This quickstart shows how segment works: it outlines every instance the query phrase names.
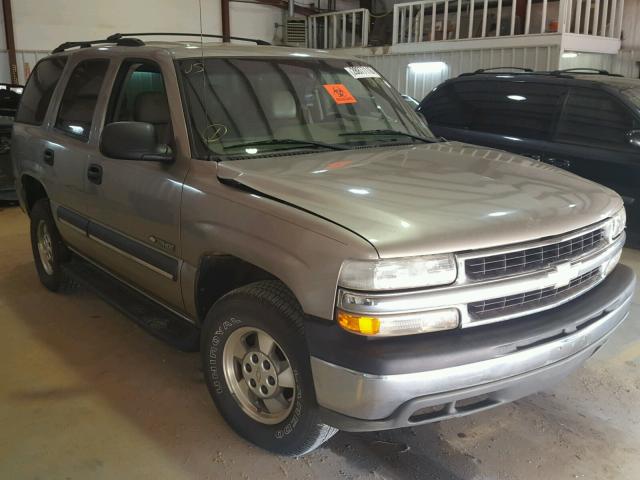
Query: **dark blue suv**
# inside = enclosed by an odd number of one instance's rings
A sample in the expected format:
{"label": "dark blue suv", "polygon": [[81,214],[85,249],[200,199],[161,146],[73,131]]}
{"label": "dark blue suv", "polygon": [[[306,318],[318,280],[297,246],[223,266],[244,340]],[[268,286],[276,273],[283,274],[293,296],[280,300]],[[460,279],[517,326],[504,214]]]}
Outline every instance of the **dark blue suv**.
{"label": "dark blue suv", "polygon": [[609,187],[618,192],[624,200],[628,218],[628,237],[632,245],[640,245],[640,80],[620,77],[601,70],[578,69],[549,72],[511,71],[495,71],[481,70],[446,81],[435,89],[422,101],[417,109],[426,119],[434,133],[447,139],[497,148],[524,155],[562,168]]}

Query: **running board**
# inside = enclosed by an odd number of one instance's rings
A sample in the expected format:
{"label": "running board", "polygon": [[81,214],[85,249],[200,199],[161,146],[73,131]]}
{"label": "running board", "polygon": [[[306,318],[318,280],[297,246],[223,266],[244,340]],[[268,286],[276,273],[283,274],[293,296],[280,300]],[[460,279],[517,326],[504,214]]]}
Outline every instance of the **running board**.
{"label": "running board", "polygon": [[65,273],[131,319],[139,326],[149,333],[181,351],[191,352],[199,350],[199,338],[200,330],[185,319],[173,313],[152,300],[124,284],[87,261],[73,254],[72,260],[62,266]]}

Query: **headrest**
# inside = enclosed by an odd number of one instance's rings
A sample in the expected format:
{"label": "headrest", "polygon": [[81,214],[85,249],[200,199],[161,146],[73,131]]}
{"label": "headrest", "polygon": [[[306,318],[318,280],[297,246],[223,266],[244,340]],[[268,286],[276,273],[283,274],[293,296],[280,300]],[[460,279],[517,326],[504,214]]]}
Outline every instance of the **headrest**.
{"label": "headrest", "polygon": [[271,109],[273,117],[279,119],[292,119],[297,117],[297,108],[295,100],[292,94],[287,91],[276,91],[271,97]]}
{"label": "headrest", "polygon": [[161,92],[143,92],[136,96],[134,107],[134,120],[137,121],[150,123],[155,125],[160,124],[166,124],[170,123],[170,114],[167,99],[165,94]]}
{"label": "headrest", "polygon": [[86,97],[76,97],[73,102],[63,103],[63,106],[59,114],[59,118],[64,121],[66,120],[89,124],[92,122],[93,115],[96,103],[96,96],[88,96]]}

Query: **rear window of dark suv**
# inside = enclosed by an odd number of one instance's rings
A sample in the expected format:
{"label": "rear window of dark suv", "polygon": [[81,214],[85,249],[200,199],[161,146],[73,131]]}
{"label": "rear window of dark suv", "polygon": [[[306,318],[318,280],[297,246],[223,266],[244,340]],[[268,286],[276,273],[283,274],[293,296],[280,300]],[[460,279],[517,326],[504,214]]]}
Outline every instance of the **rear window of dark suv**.
{"label": "rear window of dark suv", "polygon": [[39,62],[31,74],[23,93],[15,121],[28,124],[39,125],[43,123],[51,98],[64,69],[66,62],[66,57],[55,57],[46,59]]}

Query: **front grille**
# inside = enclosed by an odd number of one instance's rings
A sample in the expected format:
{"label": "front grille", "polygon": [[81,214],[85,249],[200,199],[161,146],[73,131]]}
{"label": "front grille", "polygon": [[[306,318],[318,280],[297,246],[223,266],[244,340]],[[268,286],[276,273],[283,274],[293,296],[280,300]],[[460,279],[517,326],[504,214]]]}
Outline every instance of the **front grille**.
{"label": "front grille", "polygon": [[506,253],[469,259],[465,261],[465,270],[467,278],[473,281],[489,280],[532,271],[541,270],[556,262],[570,260],[596,249],[605,243],[604,232],[601,228],[576,237],[563,241]]}
{"label": "front grille", "polygon": [[549,304],[561,301],[563,297],[570,297],[596,283],[601,274],[599,268],[596,268],[574,279],[567,285],[559,288],[549,287],[545,288],[508,296],[495,298],[477,302],[469,303],[467,307],[469,315],[475,320],[483,320],[515,314],[524,311],[531,311]]}

